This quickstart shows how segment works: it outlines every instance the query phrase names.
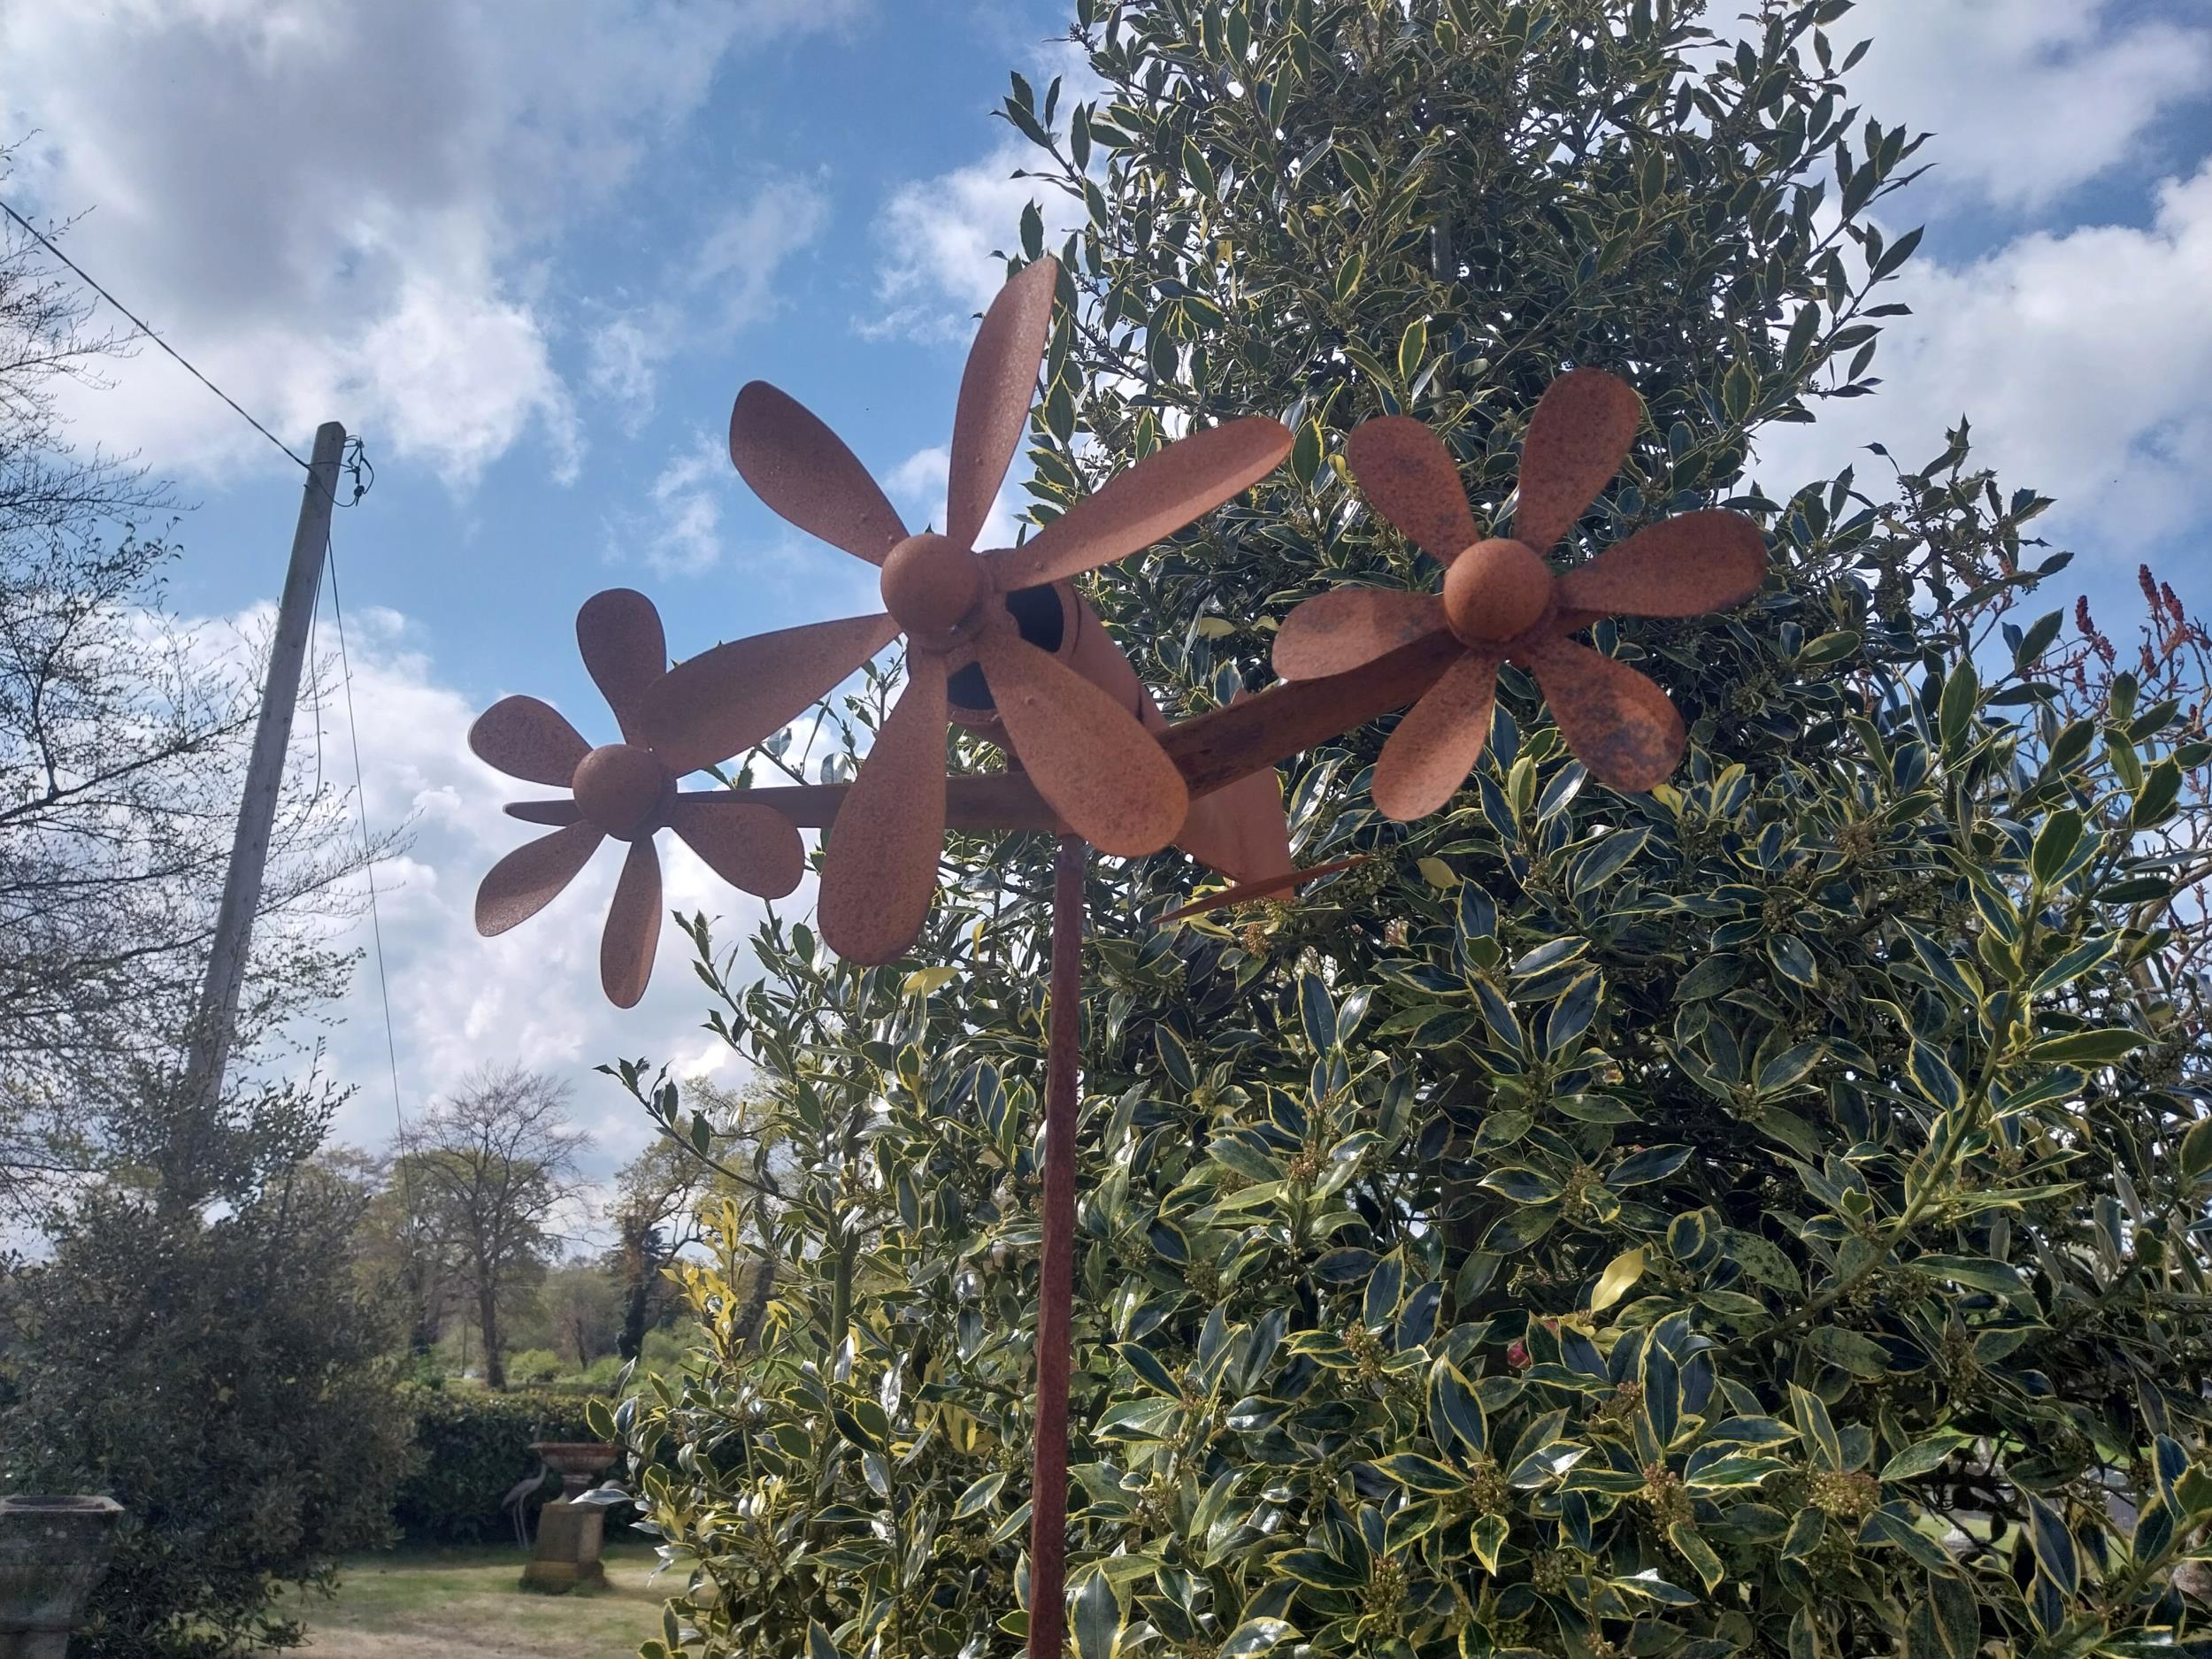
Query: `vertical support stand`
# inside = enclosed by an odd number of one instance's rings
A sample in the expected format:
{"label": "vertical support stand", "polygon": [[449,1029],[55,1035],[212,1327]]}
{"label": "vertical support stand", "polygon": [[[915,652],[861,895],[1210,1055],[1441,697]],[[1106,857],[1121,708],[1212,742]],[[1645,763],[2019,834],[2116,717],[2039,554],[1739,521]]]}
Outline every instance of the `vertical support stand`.
{"label": "vertical support stand", "polygon": [[204,1117],[221,1091],[264,877],[346,438],[344,426],[334,420],[318,428],[296,523],[223,894],[184,1076],[183,1096],[188,1112]]}
{"label": "vertical support stand", "polygon": [[1079,837],[1063,835],[1056,859],[1053,905],[1036,1369],[1037,1402],[1033,1468],[1027,1653],[1031,1659],[1059,1659],[1064,1647],[1066,1525],[1067,1411],[1071,1355],[1072,1251],[1075,1225],[1075,1149],[1081,1016],[1081,952],[1087,848]]}

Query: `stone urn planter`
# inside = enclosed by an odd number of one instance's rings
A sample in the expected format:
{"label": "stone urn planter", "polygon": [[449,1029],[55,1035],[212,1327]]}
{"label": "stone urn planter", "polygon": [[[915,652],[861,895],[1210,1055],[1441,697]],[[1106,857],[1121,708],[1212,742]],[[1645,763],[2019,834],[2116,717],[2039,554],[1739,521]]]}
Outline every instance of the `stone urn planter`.
{"label": "stone urn planter", "polygon": [[561,1497],[544,1505],[539,1512],[536,1544],[522,1580],[524,1587],[558,1594],[582,1584],[604,1582],[602,1555],[604,1513],[602,1505],[577,1502],[620,1455],[618,1446],[595,1442],[533,1442],[530,1448],[564,1481]]}
{"label": "stone urn planter", "polygon": [[64,1659],[71,1633],[93,1588],[107,1571],[113,1549],[113,1532],[122,1507],[109,1498],[96,1496],[16,1494],[0,1496],[0,1659]]}

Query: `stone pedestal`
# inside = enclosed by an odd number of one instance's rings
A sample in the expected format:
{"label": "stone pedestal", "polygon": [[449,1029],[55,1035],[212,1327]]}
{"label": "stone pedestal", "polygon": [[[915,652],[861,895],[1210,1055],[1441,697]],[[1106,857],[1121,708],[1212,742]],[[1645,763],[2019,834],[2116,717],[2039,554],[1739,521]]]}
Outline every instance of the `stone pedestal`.
{"label": "stone pedestal", "polygon": [[564,1499],[547,1503],[540,1511],[534,1551],[523,1578],[526,1587],[557,1594],[582,1584],[603,1583],[605,1576],[602,1557],[604,1511],[598,1504],[574,1504]]}
{"label": "stone pedestal", "polygon": [[618,1455],[619,1448],[604,1443],[535,1442],[531,1448],[564,1482],[562,1497],[540,1509],[535,1546],[522,1580],[525,1588],[554,1594],[605,1581],[602,1559],[604,1513],[602,1505],[576,1502]]}
{"label": "stone pedestal", "polygon": [[111,1499],[94,1496],[21,1494],[0,1497],[0,1659],[65,1659],[70,1635],[92,1590],[107,1570],[113,1548],[113,1529],[122,1509]]}

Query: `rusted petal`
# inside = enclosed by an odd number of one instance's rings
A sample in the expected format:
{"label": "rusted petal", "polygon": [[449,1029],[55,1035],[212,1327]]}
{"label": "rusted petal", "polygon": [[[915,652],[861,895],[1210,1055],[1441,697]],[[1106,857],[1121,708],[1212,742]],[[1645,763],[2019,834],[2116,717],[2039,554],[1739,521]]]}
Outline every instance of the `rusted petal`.
{"label": "rusted petal", "polygon": [[580,649],[588,671],[613,710],[626,741],[641,745],[640,705],[644,693],[668,668],[664,634],[657,610],[644,594],[618,588],[593,595],[580,610],[576,626]]}
{"label": "rusted petal", "polygon": [[649,835],[631,843],[603,932],[601,955],[602,990],[616,1007],[632,1008],[641,1000],[650,977],[661,926],[662,882],[658,859]]}
{"label": "rusted petal", "polygon": [[487,873],[479,887],[475,902],[475,925],[480,935],[491,938],[505,932],[538,912],[571,882],[604,837],[595,826],[580,821],[527,843],[503,856]]}
{"label": "rusted petal", "polygon": [[1432,813],[1446,804],[1464,782],[1486,742],[1491,723],[1498,664],[1494,658],[1470,651],[1451,665],[1402,718],[1386,742],[1375,769],[1371,795],[1377,807],[1391,818],[1408,822]]}
{"label": "rusted petal", "polygon": [[1230,908],[1280,894],[1365,861],[1365,855],[1355,855],[1304,869],[1293,869],[1266,879],[1241,883],[1226,889],[1204,895],[1163,915],[1159,921],[1164,924],[1216,910]]}
{"label": "rusted petal", "polygon": [[552,826],[566,826],[580,821],[580,810],[572,799],[565,799],[508,803],[503,810],[507,815],[520,821]]}
{"label": "rusted petal", "polygon": [[675,832],[725,882],[768,899],[782,897],[795,889],[804,871],[804,854],[799,833],[788,819],[768,806],[747,803],[726,792],[710,792],[679,796],[671,822]]}
{"label": "rusted petal", "polygon": [[1626,792],[1646,792],[1665,780],[1679,764],[1686,744],[1686,729],[1680,715],[1664,692],[1642,672],[1562,636],[1544,640],[1527,657],[1563,739],[1593,776],[1609,787]]}
{"label": "rusted petal", "polygon": [[788,522],[872,564],[880,565],[892,547],[907,535],[902,524],[874,480],[846,445],[816,416],[777,388],[757,380],[741,389],[731,416],[729,446],[734,466],[763,503]]}
{"label": "rusted petal", "polygon": [[1348,672],[1447,626],[1440,596],[1394,589],[1344,588],[1301,602],[1282,622],[1272,649],[1272,662],[1278,674],[1286,680],[1303,680]]}
{"label": "rusted petal", "polygon": [[935,888],[946,813],[947,664],[941,655],[910,652],[908,684],[879,733],[839,811],[825,858],[817,918],[824,939],[846,960],[868,965],[891,961],[910,947],[923,925]]}
{"label": "rusted petal", "polygon": [[1025,268],[1005,284],[987,310],[967,358],[956,411],[948,480],[946,536],[963,549],[974,546],[1024,432],[1047,342],[1058,265],[1048,256]]}
{"label": "rusted petal", "polygon": [[1151,454],[1076,503],[1020,548],[988,553],[997,585],[1004,592],[1075,576],[1146,548],[1185,527],[1273,471],[1290,449],[1291,435],[1279,422],[1265,417],[1245,417],[1192,434]]}
{"label": "rusted petal", "polygon": [[1000,718],[1012,748],[1043,797],[1072,829],[1102,852],[1119,856],[1141,856],[1170,844],[1183,826],[1188,806],[1188,795],[1180,773],[1132,711],[1055,658],[1022,641],[1010,624],[987,629],[977,641],[978,657],[995,694]]}
{"label": "rusted petal", "polygon": [[1767,567],[1767,549],[1760,528],[1742,513],[1710,509],[1686,513],[1645,528],[1560,579],[1560,603],[1570,610],[1657,618],[1686,618],[1732,606],[1758,591]]}
{"label": "rusted petal", "polygon": [[647,741],[678,775],[729,758],[755,746],[819,699],[896,637],[898,627],[889,616],[881,613],[786,629],[721,644],[675,666],[647,692],[642,701],[642,725]]}
{"label": "rusted petal", "polygon": [[1258,770],[1210,795],[1193,799],[1176,844],[1233,882],[1262,879],[1294,867],[1279,776],[1272,766]]}
{"label": "rusted petal", "polygon": [[1348,461],[1363,493],[1373,508],[1432,557],[1448,565],[1479,538],[1455,464],[1438,436],[1425,424],[1407,416],[1372,419],[1356,428],[1345,442]]}
{"label": "rusted petal", "polygon": [[1642,402],[1628,384],[1602,371],[1583,367],[1555,378],[1539,402],[1525,434],[1519,470],[1519,501],[1514,521],[1513,537],[1541,555],[1559,542],[1619,471],[1642,419]]}
{"label": "rusted petal", "polygon": [[466,737],[470,748],[480,758],[508,776],[555,787],[567,787],[589,746],[564,717],[543,701],[528,695],[511,695],[495,703],[473,722]]}

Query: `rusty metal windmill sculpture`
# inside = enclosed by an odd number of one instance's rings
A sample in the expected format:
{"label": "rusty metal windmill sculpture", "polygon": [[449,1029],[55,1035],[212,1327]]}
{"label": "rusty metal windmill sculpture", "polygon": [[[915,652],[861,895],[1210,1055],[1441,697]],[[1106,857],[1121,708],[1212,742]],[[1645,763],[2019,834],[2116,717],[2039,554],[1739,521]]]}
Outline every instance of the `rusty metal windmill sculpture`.
{"label": "rusty metal windmill sculpture", "polygon": [[[1409,703],[1376,771],[1375,800],[1391,817],[1417,818],[1449,800],[1479,756],[1502,661],[1530,665],[1571,746],[1601,782],[1647,789],[1679,760],[1684,727],[1663,692],[1639,672],[1566,638],[1607,612],[1684,618],[1747,598],[1765,569],[1761,533],[1732,512],[1694,512],[1650,527],[1560,577],[1541,556],[1566,536],[1624,459],[1642,416],[1635,394],[1611,376],[1580,369],[1556,380],[1538,406],[1524,446],[1515,538],[1479,538],[1449,453],[1417,422],[1394,417],[1357,428],[1348,445],[1356,476],[1378,510],[1448,568],[1441,595],[1351,588],[1310,599],[1285,621],[1274,656],[1284,683],[1180,724],[1168,725],[1068,579],[1152,545],[1258,480],[1286,452],[1287,434],[1270,419],[1236,421],[1185,437],[1116,478],[1018,549],[972,550],[1026,420],[1052,303],[1055,267],[1042,260],[1011,280],[985,318],[959,392],[945,533],[910,535],[862,465],[826,426],[786,395],[757,382],[739,396],[730,427],[733,460],[765,503],[790,521],[880,567],[886,612],[735,641],[660,673],[657,618],[649,638],[656,672],[610,678],[593,664],[636,755],[616,758],[510,699],[485,717],[479,752],[517,776],[575,786],[576,801],[530,806],[518,815],[635,838],[669,822],[696,846],[735,844],[710,824],[746,813],[748,856],[709,861],[752,891],[786,874],[787,845],[767,825],[830,827],[818,917],[825,940],[854,961],[886,962],[909,949],[924,924],[946,828],[1056,832],[1032,1499],[1029,1652],[1059,1659],[1063,1638],[1078,1050],[1086,844],[1133,856],[1179,841],[1234,884],[1171,915],[1286,890],[1343,865],[1292,868],[1272,771],[1281,762]],[[854,783],[676,794],[672,778],[753,748],[903,633],[910,680]],[[1022,769],[946,777],[945,729],[955,718],[992,736]],[[499,887],[519,920],[555,871],[589,851],[540,851],[565,831],[509,856],[528,865]],[[642,975],[609,979],[608,994],[641,988]],[[624,628],[646,638],[633,606]]]}
{"label": "rusty metal windmill sculpture", "polygon": [[1531,668],[1569,748],[1599,781],[1630,793],[1647,790],[1674,771],[1686,743],[1682,718],[1663,689],[1640,671],[1567,637],[1609,613],[1682,618],[1734,605],[1758,590],[1767,565],[1763,538],[1753,521],[1730,511],[1692,511],[1653,525],[1563,575],[1555,575],[1542,556],[1565,537],[1625,460],[1643,413],[1635,391],[1602,370],[1578,369],[1555,379],[1537,405],[1524,443],[1513,537],[1479,537],[1452,457],[1429,427],[1404,416],[1369,421],[1352,433],[1346,448],[1355,478],[1377,510],[1447,569],[1440,595],[1350,587],[1307,600],[1282,623],[1272,654],[1278,672],[1293,680],[1346,673],[1421,638],[1448,636],[1462,649],[1390,735],[1374,770],[1372,799],[1388,817],[1413,820],[1437,810],[1456,793],[1477,761],[1490,728],[1498,667],[1509,659]]}
{"label": "rusty metal windmill sculpture", "polygon": [[722,793],[679,793],[680,771],[653,748],[639,724],[641,699],[667,670],[661,619],[649,599],[630,589],[595,594],[579,610],[577,640],[588,671],[616,716],[622,741],[594,748],[550,705],[526,695],[502,698],[472,724],[467,741],[479,757],[511,778],[572,789],[571,800],[510,804],[509,815],[557,828],[501,858],[480,884],[475,908],[476,927],[489,938],[533,917],[565,888],[606,838],[630,845],[602,935],[601,972],[603,992],[617,1007],[634,1007],[649,981],[661,926],[662,882],[654,835],[671,827],[726,881],[764,897],[780,897],[795,889],[803,871],[803,849],[795,826],[772,809]]}

